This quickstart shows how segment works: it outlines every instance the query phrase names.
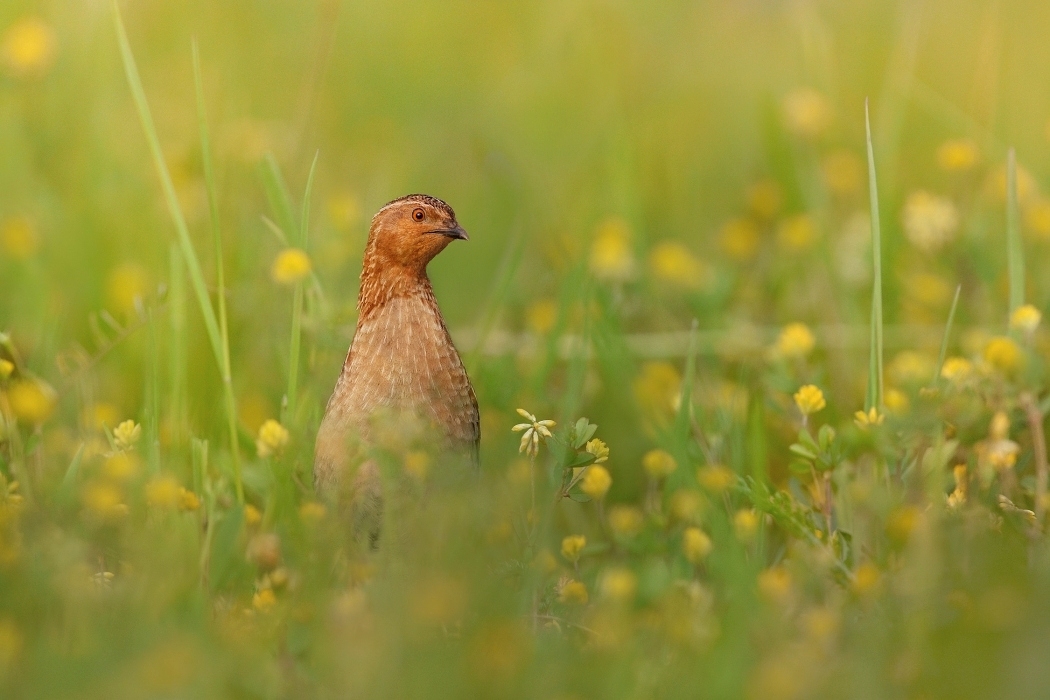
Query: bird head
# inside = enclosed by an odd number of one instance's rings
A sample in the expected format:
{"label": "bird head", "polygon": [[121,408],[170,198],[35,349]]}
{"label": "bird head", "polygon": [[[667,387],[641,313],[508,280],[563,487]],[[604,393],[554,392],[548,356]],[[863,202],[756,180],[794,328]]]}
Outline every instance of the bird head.
{"label": "bird head", "polygon": [[392,201],[379,210],[372,220],[366,252],[366,257],[370,254],[382,259],[386,263],[420,271],[453,240],[468,240],[468,234],[459,224],[451,207],[442,200],[424,194],[413,194]]}

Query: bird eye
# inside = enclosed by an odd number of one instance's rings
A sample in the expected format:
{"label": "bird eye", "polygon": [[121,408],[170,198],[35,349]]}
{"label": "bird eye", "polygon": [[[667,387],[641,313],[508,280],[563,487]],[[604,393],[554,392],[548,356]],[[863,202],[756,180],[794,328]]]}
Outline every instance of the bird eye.
{"label": "bird eye", "polygon": [[421,208],[417,208],[413,211],[412,215],[414,219],[419,222],[423,221],[425,217],[425,211]]}

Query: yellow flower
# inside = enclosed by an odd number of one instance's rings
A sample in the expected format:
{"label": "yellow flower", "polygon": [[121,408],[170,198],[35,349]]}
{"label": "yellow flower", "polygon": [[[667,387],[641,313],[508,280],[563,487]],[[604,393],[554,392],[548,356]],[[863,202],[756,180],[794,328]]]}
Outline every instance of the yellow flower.
{"label": "yellow flower", "polygon": [[115,520],[124,517],[128,512],[128,508],[123,502],[122,492],[115,486],[102,482],[96,482],[86,486],[83,495],[83,502],[90,515],[101,520]]}
{"label": "yellow flower", "polygon": [[634,275],[635,263],[630,242],[631,234],[626,222],[618,218],[610,218],[600,225],[591,246],[589,262],[589,266],[593,274],[600,279],[614,281],[626,281]]}
{"label": "yellow flower", "polygon": [[815,139],[823,134],[831,124],[833,116],[831,106],[825,97],[815,90],[808,88],[800,88],[793,91],[786,96],[783,103],[783,110],[786,128],[794,135],[807,139]]}
{"label": "yellow flower", "polygon": [[530,330],[539,335],[545,335],[553,329],[557,321],[558,307],[557,303],[551,299],[542,299],[533,302],[526,310],[526,322]]}
{"label": "yellow flower", "polygon": [[286,248],[279,253],[275,259],[271,268],[271,277],[277,283],[285,285],[292,285],[302,281],[308,277],[312,270],[312,263],[306,252],[297,248]]}
{"label": "yellow flower", "polygon": [[182,488],[175,478],[166,475],[156,477],[146,484],[144,491],[147,502],[152,507],[163,509],[175,509],[178,505]]}
{"label": "yellow flower", "polygon": [[0,228],[0,250],[13,259],[23,261],[32,257],[36,252],[39,246],[39,238],[36,228],[31,220],[27,217],[15,217],[4,222]]}
{"label": "yellow flower", "polygon": [[8,402],[15,417],[24,424],[37,425],[44,423],[53,413],[57,402],[57,395],[50,385],[39,379],[23,379],[13,383],[8,390]]}
{"label": "yellow flower", "polygon": [[519,407],[516,412],[529,422],[517,424],[510,429],[514,432],[524,432],[519,447],[519,453],[525,453],[535,457],[538,453],[540,441],[545,442],[553,436],[549,429],[555,426],[556,422],[552,420],[538,420],[536,416]]}
{"label": "yellow flower", "polygon": [[896,415],[902,415],[907,413],[910,408],[910,400],[906,394],[898,389],[886,389],[885,395],[883,399],[885,407],[889,413]]}
{"label": "yellow flower", "polygon": [[947,503],[950,508],[954,509],[963,505],[966,501],[968,489],[968,469],[966,464],[959,464],[953,467],[953,475],[956,486],[952,493],[947,496]]}
{"label": "yellow flower", "polygon": [[805,359],[815,348],[816,341],[812,332],[804,323],[790,323],[782,329],[776,340],[773,351],[776,356],[797,360]]}
{"label": "yellow flower", "polygon": [[741,262],[747,261],[754,257],[759,243],[759,231],[755,224],[747,219],[739,218],[728,221],[722,228],[719,237],[721,249],[732,259]]}
{"label": "yellow flower", "polygon": [[252,601],[252,606],[257,610],[264,613],[269,611],[276,605],[277,601],[275,594],[271,588],[263,588],[254,594]]}
{"label": "yellow flower", "polygon": [[683,245],[676,242],[663,242],[656,245],[650,254],[649,261],[649,267],[655,279],[688,289],[699,289],[707,286],[711,274],[708,268]]}
{"label": "yellow flower", "polygon": [[803,385],[794,395],[794,400],[796,404],[803,416],[807,416],[823,410],[826,406],[825,398],[822,391],[814,385]]}
{"label": "yellow flower", "polygon": [[683,533],[682,549],[686,557],[692,564],[697,565],[701,564],[707,557],[713,549],[713,545],[710,537],[699,528],[695,527],[688,527]]}
{"label": "yellow flower", "polygon": [[751,213],[761,220],[768,221],[774,218],[779,212],[783,202],[782,190],[776,181],[768,179],[763,179],[752,184],[747,191],[747,203]]}
{"label": "yellow flower", "polygon": [[129,314],[135,311],[149,292],[150,284],[148,272],[139,264],[132,262],[128,262],[118,265],[109,272],[106,282],[106,290],[107,300],[113,310],[123,314]]}
{"label": "yellow flower", "polygon": [[24,77],[45,74],[53,64],[57,50],[57,41],[53,29],[39,17],[26,17],[16,22],[7,29],[0,41],[0,61],[8,73],[15,77]]}
{"label": "yellow flower", "polygon": [[558,595],[559,602],[572,605],[583,605],[587,603],[589,598],[587,589],[584,583],[571,579],[566,581],[559,586]]}
{"label": "yellow flower", "polygon": [[877,408],[873,407],[867,411],[857,411],[854,415],[854,421],[861,429],[866,430],[873,426],[877,426],[883,424],[885,416],[879,412]]}
{"label": "yellow flower", "polygon": [[770,603],[783,604],[788,600],[792,591],[792,577],[789,571],[781,565],[762,570],[757,577],[757,584],[760,595]]}
{"label": "yellow flower", "polygon": [[659,449],[654,449],[645,454],[642,461],[644,469],[651,479],[657,479],[665,478],[677,469],[677,462],[673,456],[665,450]]}
{"label": "yellow flower", "polygon": [[582,551],[586,544],[586,537],[583,535],[571,535],[563,538],[561,546],[561,553],[564,558],[571,562],[577,562]]}
{"label": "yellow flower", "polygon": [[878,568],[872,562],[865,562],[859,566],[855,572],[851,587],[854,593],[860,597],[867,597],[877,592],[881,579],[881,574]]}
{"label": "yellow flower", "polygon": [[300,506],[299,511],[300,519],[307,523],[315,524],[324,519],[327,511],[325,506],[321,503],[314,501],[306,501]]}
{"label": "yellow flower", "polygon": [[595,457],[594,464],[600,464],[607,461],[610,453],[609,449],[605,442],[600,439],[595,438],[587,442],[585,446],[585,451]]}
{"label": "yellow flower", "polygon": [[13,373],[15,366],[13,362],[0,358],[0,381],[6,381]]}
{"label": "yellow flower", "polygon": [[600,586],[603,597],[616,602],[625,603],[633,601],[637,588],[637,577],[629,569],[616,567],[608,569],[602,577]]}
{"label": "yellow flower", "polygon": [[180,488],[179,493],[179,501],[178,506],[181,511],[197,511],[200,507],[200,499],[194,492],[184,488]]}
{"label": "yellow flower", "polygon": [[1027,228],[1037,239],[1044,241],[1050,239],[1050,200],[1042,197],[1038,197],[1025,207],[1024,216],[1024,221]]}
{"label": "yellow flower", "polygon": [[1030,304],[1026,304],[1019,307],[1013,311],[1010,317],[1010,328],[1014,330],[1018,330],[1028,335],[1033,334],[1041,320],[1041,313],[1037,308]]}
{"label": "yellow flower", "polygon": [[669,507],[670,513],[677,521],[686,522],[693,522],[700,514],[704,506],[704,499],[701,494],[696,491],[689,489],[683,489],[675,492],[670,498]]}
{"label": "yellow flower", "polygon": [[800,251],[808,249],[816,239],[817,231],[813,220],[808,214],[799,214],[783,220],[779,225],[777,231],[777,240],[781,247],[790,251]]}
{"label": "yellow flower", "polygon": [[920,352],[906,350],[895,355],[888,368],[889,375],[898,383],[902,385],[920,385],[929,382],[935,370],[934,361],[928,356]]}
{"label": "yellow flower", "polygon": [[103,474],[109,479],[116,482],[128,482],[140,472],[140,464],[138,458],[134,453],[128,453],[121,451],[109,455],[103,465]]}
{"label": "yellow flower", "polygon": [[619,535],[630,537],[637,534],[641,529],[644,523],[644,517],[641,511],[637,507],[622,505],[617,505],[612,508],[608,515],[608,519],[609,525],[613,532]]}
{"label": "yellow flower", "polygon": [[118,449],[127,450],[134,448],[141,436],[141,426],[136,424],[134,420],[129,419],[122,422],[114,429],[113,434],[115,444]]}
{"label": "yellow flower", "polygon": [[731,486],[736,482],[736,476],[734,472],[726,466],[719,464],[703,466],[698,470],[697,475],[698,480],[703,488],[714,494],[720,494]]}
{"label": "yellow flower", "polygon": [[681,387],[682,378],[675,366],[667,362],[656,361],[643,364],[639,375],[635,379],[632,386],[635,398],[647,414],[665,418],[669,416],[674,411]]}
{"label": "yellow flower", "polygon": [[1009,375],[1017,371],[1023,364],[1024,358],[1020,349],[1012,339],[1004,336],[1000,336],[991,338],[984,350],[984,360],[995,369],[1004,374]]}
{"label": "yellow flower", "polygon": [[279,454],[288,443],[290,438],[289,433],[279,422],[273,419],[267,419],[259,429],[256,443],[257,453],[260,458],[268,458],[276,454]]}
{"label": "yellow flower", "polygon": [[903,216],[903,222],[906,236],[914,246],[925,252],[935,252],[952,240],[959,223],[958,214],[954,204],[947,198],[936,196],[924,191],[917,191],[910,195],[906,201]]}
{"label": "yellow flower", "polygon": [[747,542],[753,539],[758,531],[760,523],[759,515],[752,509],[743,509],[737,511],[734,515],[733,523],[736,536],[742,541]]}
{"label": "yellow flower", "polygon": [[944,142],[938,149],[937,154],[938,165],[947,172],[962,172],[970,170],[976,165],[980,155],[979,151],[975,143],[968,139],[955,139]]}
{"label": "yellow flower", "polygon": [[825,182],[829,190],[836,195],[843,196],[852,194],[860,190],[865,173],[864,166],[859,158],[852,152],[845,150],[838,150],[825,157],[822,163],[822,169]]}
{"label": "yellow flower", "polygon": [[611,485],[612,481],[610,473],[605,468],[600,465],[595,464],[588,467],[586,473],[580,483],[581,490],[587,495],[594,499],[599,500],[605,496]]}
{"label": "yellow flower", "polygon": [[920,510],[914,505],[902,505],[891,512],[887,518],[886,531],[890,538],[900,543],[906,542],[919,524],[922,514]]}
{"label": "yellow flower", "polygon": [[262,515],[258,508],[251,504],[247,504],[244,508],[244,518],[247,525],[252,526],[258,525],[262,519]]}

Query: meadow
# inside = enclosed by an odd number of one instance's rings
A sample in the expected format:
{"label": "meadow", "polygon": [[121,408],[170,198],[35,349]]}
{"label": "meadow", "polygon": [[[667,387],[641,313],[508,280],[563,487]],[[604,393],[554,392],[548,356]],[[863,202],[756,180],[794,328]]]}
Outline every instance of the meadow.
{"label": "meadow", "polygon": [[[343,2],[4,0],[0,23],[0,698],[420,698],[1046,698],[1050,681],[1050,557],[1047,447],[1050,237],[1050,5],[1029,0],[825,0]],[[313,438],[354,332],[359,265],[372,212],[409,191],[448,200],[472,240],[454,243],[429,266],[437,297],[478,394],[483,423],[479,478],[450,484],[426,432],[407,424],[384,424],[374,449],[388,496],[381,546],[373,552],[352,537],[344,514],[312,489]]]}

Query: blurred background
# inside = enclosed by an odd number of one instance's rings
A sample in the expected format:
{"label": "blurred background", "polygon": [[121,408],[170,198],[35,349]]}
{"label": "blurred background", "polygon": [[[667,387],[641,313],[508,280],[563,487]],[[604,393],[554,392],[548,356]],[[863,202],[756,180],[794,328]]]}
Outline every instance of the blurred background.
{"label": "blurred background", "polygon": [[[1046,515],[1035,482],[1035,431],[1020,438],[1019,479],[1003,483],[1012,511],[1003,511],[991,476],[982,482],[986,508],[939,539],[932,515],[957,485],[945,454],[943,481],[924,490],[899,475],[925,461],[932,434],[961,444],[957,458],[975,471],[987,445],[1028,430],[1018,392],[1041,394],[1048,335],[1035,324],[990,355],[989,342],[1008,328],[1006,152],[1016,148],[1018,205],[1027,271],[1024,299],[1041,310],[1050,302],[1047,256],[1050,239],[1050,4],[1033,0],[496,0],[280,1],[131,0],[119,3],[163,152],[213,304],[219,295],[194,83],[192,41],[197,42],[215,173],[236,421],[249,509],[235,505],[221,380],[123,65],[110,0],[5,0],[0,5],[0,329],[15,378],[39,378],[41,404],[14,405],[1,476],[56,496],[27,520],[24,549],[0,547],[0,586],[17,605],[0,603],[0,683],[15,659],[35,659],[19,688],[31,697],[68,692],[137,656],[136,638],[160,649],[143,667],[210,668],[195,692],[240,697],[300,697],[321,676],[374,696],[425,696],[434,677],[448,673],[448,696],[574,693],[588,697],[670,697],[712,683],[712,696],[791,697],[942,697],[997,691],[1019,697],[1045,683],[1046,543],[1012,522]],[[311,497],[312,438],[353,334],[360,261],[372,214],[387,201],[414,191],[445,198],[472,237],[439,255],[428,272],[480,398],[488,501],[434,505],[444,525],[412,521],[421,594],[406,571],[389,567],[367,624],[356,617],[372,565],[349,564],[332,552],[342,536]],[[516,454],[519,406],[567,427],[586,414],[611,447],[609,504],[634,509],[618,521],[591,504],[563,503],[539,538],[525,504],[530,465]],[[83,515],[60,499],[80,465],[102,472],[137,441],[111,433],[124,418],[141,423],[145,480],[169,472],[201,498],[180,528],[124,532],[89,516],[131,503],[131,521],[156,525],[148,489],[118,491],[109,506],[85,491]],[[816,384],[846,452],[834,483],[871,517],[843,536],[792,468],[791,445],[810,416],[792,395],[803,384]],[[875,440],[853,413],[865,407],[873,278],[864,103],[868,102],[879,189],[885,303],[887,432]],[[946,350],[992,387],[968,404],[933,404],[926,393],[957,288],[960,301]],[[536,562],[550,560],[550,626],[577,631],[532,647],[519,600]],[[635,618],[561,614],[569,574],[592,590],[639,592]],[[126,597],[79,611],[83,591],[48,588],[73,563]],[[724,490],[746,476],[806,505],[816,536],[758,496]],[[271,506],[280,482],[259,427],[278,417],[286,428],[279,465],[305,511]],[[677,484],[698,495],[695,467],[720,467],[682,523],[652,507]],[[710,569],[680,542],[692,517],[715,540]],[[152,687],[131,672],[82,692],[124,697]],[[593,565],[556,557],[562,535],[587,532]],[[667,437],[690,391],[697,415],[687,445]],[[305,289],[299,363],[289,343],[295,283]],[[305,249],[313,275],[288,284],[288,242]],[[661,447],[683,467],[666,484],[645,457]],[[55,651],[88,663],[52,680],[46,671]],[[304,601],[339,618],[329,629],[295,606]],[[634,572],[626,589],[610,585],[609,562]],[[316,157],[305,237],[295,231]],[[369,675],[341,666],[339,649],[349,648]],[[686,633],[672,625],[686,607],[697,622]],[[286,563],[301,591],[270,576]],[[895,478],[862,480],[876,461]],[[695,319],[695,378],[686,358]],[[270,566],[261,564],[274,541],[285,543]],[[669,630],[673,652],[650,640]],[[288,408],[290,364],[299,384]],[[190,685],[158,685],[175,698]]]}

